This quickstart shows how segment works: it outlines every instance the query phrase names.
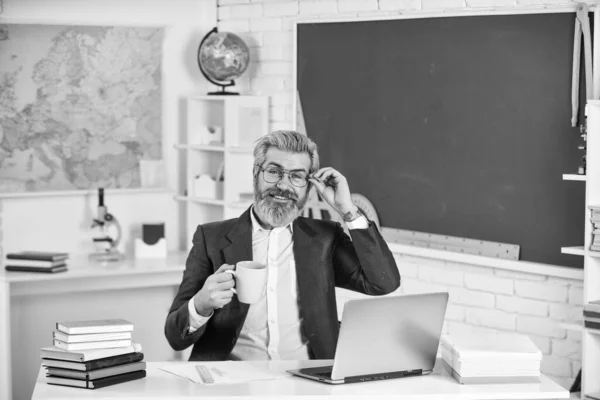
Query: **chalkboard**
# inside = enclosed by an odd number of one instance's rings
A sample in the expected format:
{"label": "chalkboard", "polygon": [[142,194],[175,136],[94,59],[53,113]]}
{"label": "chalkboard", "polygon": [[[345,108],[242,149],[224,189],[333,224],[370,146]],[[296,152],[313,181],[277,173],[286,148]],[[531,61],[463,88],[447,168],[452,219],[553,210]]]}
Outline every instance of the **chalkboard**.
{"label": "chalkboard", "polygon": [[[297,85],[307,133],[318,145],[323,166],[332,165],[347,177],[352,192],[367,195],[377,210],[382,226],[520,245],[520,260],[582,268],[582,257],[561,254],[560,247],[582,245],[584,240],[585,182],[562,180],[562,173],[576,173],[583,154],[578,145],[583,143],[578,129],[571,127],[571,83],[575,13],[549,13],[449,17],[347,22],[303,23],[297,25]],[[584,84],[580,98],[583,120]]]}

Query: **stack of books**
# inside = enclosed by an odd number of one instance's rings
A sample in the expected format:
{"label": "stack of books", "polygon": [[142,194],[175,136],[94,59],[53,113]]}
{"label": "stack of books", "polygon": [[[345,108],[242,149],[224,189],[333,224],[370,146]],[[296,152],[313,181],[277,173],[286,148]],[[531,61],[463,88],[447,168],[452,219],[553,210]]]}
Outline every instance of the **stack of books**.
{"label": "stack of books", "polygon": [[62,252],[23,251],[22,252],[8,253],[6,254],[5,269],[9,271],[18,271],[37,272],[52,273],[66,271],[67,269],[67,260],[70,254]]}
{"label": "stack of books", "polygon": [[584,323],[584,327],[592,329],[600,330],[600,300],[594,300],[586,304],[583,309]]}
{"label": "stack of books", "polygon": [[592,241],[590,246],[590,250],[595,251],[600,251],[600,206],[588,206],[591,211],[592,235]]}
{"label": "stack of books", "polygon": [[441,341],[441,353],[444,366],[459,384],[487,384],[496,383],[500,384],[540,382],[540,366],[542,358],[542,354],[528,336],[510,333],[493,333],[488,335],[482,334],[469,336],[461,335],[445,335]]}
{"label": "stack of books", "polygon": [[133,324],[125,320],[119,319],[110,320],[78,321],[57,323],[53,336],[54,346],[41,348],[41,357],[47,373],[47,384],[69,386],[90,389],[95,389],[146,377],[146,364],[143,360],[142,346],[132,341]]}

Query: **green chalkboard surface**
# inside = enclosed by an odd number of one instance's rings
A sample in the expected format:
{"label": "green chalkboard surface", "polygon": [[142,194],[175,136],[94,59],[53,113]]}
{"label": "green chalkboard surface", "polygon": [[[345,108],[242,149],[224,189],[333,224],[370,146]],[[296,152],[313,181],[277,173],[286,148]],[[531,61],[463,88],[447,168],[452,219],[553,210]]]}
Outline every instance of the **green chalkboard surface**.
{"label": "green chalkboard surface", "polygon": [[[571,80],[575,13],[492,15],[348,22],[308,23],[297,24],[297,86],[307,132],[318,144],[323,165],[330,165],[340,170],[348,179],[352,192],[366,195],[377,209],[382,226],[520,245],[520,260],[582,268],[582,257],[561,254],[560,247],[582,245],[584,238],[585,182],[562,180],[562,174],[576,173],[583,153],[578,147],[582,142],[578,129],[571,127]],[[585,104],[583,92],[579,104]]]}

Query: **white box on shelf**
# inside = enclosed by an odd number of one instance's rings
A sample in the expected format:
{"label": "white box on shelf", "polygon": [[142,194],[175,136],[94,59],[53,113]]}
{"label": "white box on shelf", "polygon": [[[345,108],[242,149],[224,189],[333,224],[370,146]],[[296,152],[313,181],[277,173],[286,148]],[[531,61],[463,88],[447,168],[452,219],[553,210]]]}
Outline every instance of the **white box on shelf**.
{"label": "white box on shelf", "polygon": [[167,258],[167,246],[166,239],[164,238],[159,239],[157,243],[150,245],[146,244],[141,238],[135,238],[135,258]]}
{"label": "white box on shelf", "polygon": [[211,145],[220,146],[224,146],[223,128],[220,126],[203,126],[199,128],[199,131],[194,136],[191,144]]}
{"label": "white box on shelf", "polygon": [[193,179],[190,185],[191,193],[190,195],[193,197],[198,197],[210,199],[223,199],[223,187],[224,189],[223,181],[217,181],[208,175],[202,174]]}

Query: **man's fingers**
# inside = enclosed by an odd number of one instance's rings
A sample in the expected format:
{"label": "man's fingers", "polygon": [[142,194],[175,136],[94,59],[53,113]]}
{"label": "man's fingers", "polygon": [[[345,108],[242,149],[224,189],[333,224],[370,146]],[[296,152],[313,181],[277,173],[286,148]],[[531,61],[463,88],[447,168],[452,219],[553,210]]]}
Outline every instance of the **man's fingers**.
{"label": "man's fingers", "polygon": [[221,273],[219,274],[215,274],[212,279],[215,284],[220,284],[226,282],[234,282],[234,276],[228,273]]}
{"label": "man's fingers", "polygon": [[229,289],[233,288],[235,285],[235,281],[232,279],[230,279],[230,280],[218,282],[215,286],[215,290],[222,291],[228,291],[232,292]]}
{"label": "man's fingers", "polygon": [[221,267],[218,268],[215,273],[216,274],[220,273],[226,270],[232,270],[234,269],[234,265],[226,264],[222,264]]}
{"label": "man's fingers", "polygon": [[313,173],[313,178],[323,183],[323,187],[328,186],[336,185],[343,176],[336,170],[330,167],[326,167],[321,169],[314,174]]}
{"label": "man's fingers", "polygon": [[323,183],[319,180],[314,178],[309,178],[308,180],[316,187],[320,194],[325,188],[325,184]]}
{"label": "man's fingers", "polygon": [[320,169],[311,176],[315,178],[323,181],[323,176],[324,174],[333,169],[330,167],[325,167]]}
{"label": "man's fingers", "polygon": [[223,299],[232,298],[233,296],[233,291],[232,291],[228,289],[226,290],[216,290],[211,293],[210,298],[210,299],[214,301],[218,301]]}

